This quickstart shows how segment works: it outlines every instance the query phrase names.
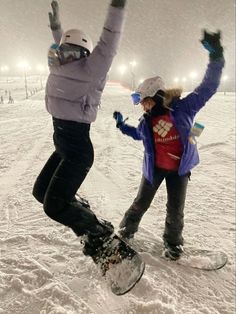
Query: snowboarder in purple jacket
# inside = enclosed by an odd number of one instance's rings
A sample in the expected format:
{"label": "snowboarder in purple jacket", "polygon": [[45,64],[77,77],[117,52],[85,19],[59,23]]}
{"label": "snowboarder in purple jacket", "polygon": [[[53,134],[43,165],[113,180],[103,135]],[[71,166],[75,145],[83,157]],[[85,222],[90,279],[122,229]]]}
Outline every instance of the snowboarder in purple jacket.
{"label": "snowboarder in purple jacket", "polygon": [[103,90],[106,82],[106,78],[114,57],[116,55],[124,23],[126,0],[111,0],[106,20],[99,40],[94,49],[90,37],[81,30],[71,29],[63,33],[59,17],[59,7],[57,1],[51,1],[52,10],[49,14],[50,25],[55,42],[49,49],[48,60],[50,73],[47,81],[45,102],[47,110],[52,116],[54,131],[53,138],[55,149],[43,168],[34,185],[33,192],[34,197],[43,205],[45,213],[51,218],[58,222],[71,228],[77,236],[87,235],[95,249],[102,243],[99,239],[112,233],[114,228],[108,221],[98,220],[86,201],[79,199],[76,194],[93,164],[94,156],[93,146],[90,137],[90,124],[95,121]]}
{"label": "snowboarder in purple jacket", "polygon": [[143,163],[143,175],[137,196],[131,206],[125,214],[120,224],[120,235],[125,238],[132,238],[137,229],[143,215],[149,207],[157,191],[163,180],[166,180],[167,198],[167,202],[165,228],[163,236],[166,256],[174,259],[179,258],[183,251],[183,238],[182,234],[184,223],[184,209],[187,187],[191,169],[199,163],[199,157],[197,149],[195,137],[201,130],[202,126],[197,125],[193,126],[194,118],[197,113],[216,92],[219,85],[224,64],[223,49],[220,42],[220,32],[216,33],[209,33],[205,30],[202,42],[203,46],[209,51],[210,59],[205,75],[200,85],[192,92],[183,98],[180,98],[182,89],[166,89],[161,78],[157,77],[147,79],[139,86],[136,92],[131,95],[134,103],[137,104],[141,103],[145,112],[141,118],[138,127],[136,128],[126,124],[120,112],[114,112],[114,117],[116,121],[116,126],[125,134],[136,140],[142,140],[145,148]]}

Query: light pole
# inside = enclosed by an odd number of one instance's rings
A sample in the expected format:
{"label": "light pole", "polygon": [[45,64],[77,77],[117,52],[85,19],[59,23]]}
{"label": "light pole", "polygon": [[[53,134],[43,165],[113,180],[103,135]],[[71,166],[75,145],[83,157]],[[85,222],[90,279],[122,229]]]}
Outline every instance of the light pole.
{"label": "light pole", "polygon": [[28,99],[29,98],[28,93],[28,88],[27,79],[27,75],[26,71],[30,68],[27,62],[25,61],[21,61],[23,62],[20,62],[18,66],[22,69],[23,69],[24,77],[25,89],[26,99]]}
{"label": "light pole", "polygon": [[134,92],[136,84],[135,81],[135,77],[134,68],[135,68],[137,64],[135,60],[132,61],[128,64],[130,64],[131,78],[131,87]]}
{"label": "light pole", "polygon": [[223,87],[224,95],[226,95],[226,81],[228,80],[228,76],[226,75],[225,74],[222,78],[223,82]]}
{"label": "light pole", "polygon": [[197,75],[198,74],[194,71],[192,71],[189,76],[190,76],[191,80],[191,90],[195,89],[194,88],[194,80],[196,79]]}
{"label": "light pole", "polygon": [[183,77],[181,81],[182,81],[183,85],[184,90],[185,88],[185,84],[187,79],[185,78],[187,77]]}
{"label": "light pole", "polygon": [[40,85],[41,91],[43,89],[42,74],[44,72],[44,68],[40,63],[37,67],[38,72],[39,72],[40,81]]}
{"label": "light pole", "polygon": [[123,64],[118,67],[119,74],[120,72],[122,82],[124,83],[123,80],[123,76],[127,69],[127,66]]}
{"label": "light pole", "polygon": [[[9,71],[9,67],[5,65],[3,67],[2,65],[0,69],[2,73],[7,73]],[[6,81],[8,84],[8,75]]]}

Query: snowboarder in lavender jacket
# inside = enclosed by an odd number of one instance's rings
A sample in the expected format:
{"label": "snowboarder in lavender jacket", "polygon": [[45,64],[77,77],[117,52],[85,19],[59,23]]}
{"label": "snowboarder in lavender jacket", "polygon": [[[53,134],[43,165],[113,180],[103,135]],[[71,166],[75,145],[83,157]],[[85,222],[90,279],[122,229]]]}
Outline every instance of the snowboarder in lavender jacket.
{"label": "snowboarder in lavender jacket", "polygon": [[145,112],[141,118],[138,127],[136,128],[126,124],[120,112],[114,112],[113,116],[116,121],[116,126],[125,134],[136,140],[142,140],[145,148],[143,164],[143,174],[138,193],[132,205],[126,212],[120,224],[120,235],[124,238],[132,238],[137,231],[140,222],[143,215],[149,207],[157,191],[163,180],[166,180],[167,198],[167,202],[165,227],[163,236],[166,256],[175,259],[179,258],[183,251],[183,238],[182,234],[184,223],[184,209],[187,187],[191,169],[199,163],[199,157],[196,144],[195,136],[199,130],[193,127],[193,121],[196,114],[216,92],[219,85],[224,63],[223,50],[220,40],[220,32],[216,33],[209,33],[204,30],[204,35],[201,41],[203,45],[209,52],[210,61],[202,82],[196,89],[185,97],[180,99],[182,89],[166,89],[161,78],[157,77],[147,79],[139,86],[136,92],[131,95],[133,100],[134,104],[141,104]]}
{"label": "snowboarder in lavender jacket", "polygon": [[59,17],[59,7],[56,0],[51,3],[52,10],[49,14],[50,25],[55,41],[49,50],[48,59],[50,73],[47,81],[46,92],[46,107],[52,117],[54,130],[53,138],[55,149],[43,168],[34,185],[33,192],[34,197],[43,205],[45,213],[51,218],[60,223],[69,227],[79,236],[88,235],[95,249],[102,243],[99,239],[113,233],[113,226],[108,222],[98,219],[86,202],[82,202],[75,196],[94,162],[94,155],[93,146],[90,139],[90,124],[95,121],[101,97],[106,81],[107,73],[117,52],[125,17],[125,11],[126,0],[112,0],[102,32],[100,39],[94,49],[92,42],[88,35],[79,29],[71,29],[63,33]]}

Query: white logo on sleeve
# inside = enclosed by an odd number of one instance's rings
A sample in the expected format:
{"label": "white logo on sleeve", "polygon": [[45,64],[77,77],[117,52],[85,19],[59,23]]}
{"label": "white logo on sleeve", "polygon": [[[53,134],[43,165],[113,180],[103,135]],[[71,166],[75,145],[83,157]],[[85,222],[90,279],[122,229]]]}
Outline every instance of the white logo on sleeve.
{"label": "white logo on sleeve", "polygon": [[159,136],[163,138],[167,136],[167,135],[171,129],[173,125],[172,123],[164,121],[165,120],[159,120],[157,124],[153,127],[153,131],[159,135]]}

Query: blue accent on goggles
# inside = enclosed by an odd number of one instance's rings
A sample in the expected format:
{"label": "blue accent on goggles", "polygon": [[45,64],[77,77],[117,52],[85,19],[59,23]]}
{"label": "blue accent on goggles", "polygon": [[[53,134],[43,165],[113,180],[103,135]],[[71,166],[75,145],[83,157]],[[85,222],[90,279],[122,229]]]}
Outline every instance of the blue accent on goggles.
{"label": "blue accent on goggles", "polygon": [[53,43],[50,47],[50,49],[55,49],[55,50],[59,48],[59,45],[55,43]]}
{"label": "blue accent on goggles", "polygon": [[131,95],[132,101],[134,105],[138,105],[140,103],[141,99],[141,94],[138,92],[133,93]]}

